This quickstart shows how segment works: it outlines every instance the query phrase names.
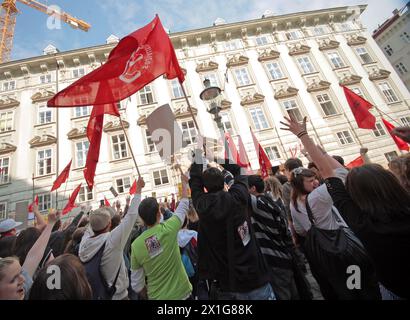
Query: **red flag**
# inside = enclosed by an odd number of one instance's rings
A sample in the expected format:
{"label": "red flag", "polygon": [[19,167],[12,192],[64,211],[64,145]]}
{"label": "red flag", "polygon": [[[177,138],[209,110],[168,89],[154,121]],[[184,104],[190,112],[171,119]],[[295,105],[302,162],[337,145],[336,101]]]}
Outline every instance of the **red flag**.
{"label": "red flag", "polygon": [[364,161],[362,157],[363,156],[360,156],[358,157],[346,165],[347,168],[351,169],[355,167],[359,167],[363,165],[364,165]]}
{"label": "red flag", "polygon": [[170,206],[170,210],[174,212],[176,208],[176,203],[174,194],[172,194],[172,198]]}
{"label": "red flag", "polygon": [[[233,160],[235,163],[239,165],[239,154],[234,142],[231,136],[227,131],[225,134],[225,158]],[[228,151],[229,149],[229,153]],[[229,154],[230,152],[230,156]]]}
{"label": "red flag", "polygon": [[268,177],[269,177],[269,171],[271,170],[272,166],[270,161],[264,150],[258,141],[252,130],[251,131],[251,132],[255,148],[257,152],[260,167],[261,173],[262,178],[264,179]]}
{"label": "red flag", "polygon": [[104,205],[107,207],[111,207],[111,205],[109,201],[107,200],[105,196],[104,197]]}
{"label": "red flag", "polygon": [[63,216],[70,212],[72,209],[76,207],[75,202],[81,187],[82,183],[80,183],[73,192],[70,197],[67,204],[63,210],[62,213]]}
{"label": "red flag", "polygon": [[395,142],[398,148],[401,150],[409,151],[409,147],[407,142],[404,141],[400,138],[393,134],[392,133],[393,129],[395,129],[395,127],[390,123],[384,119],[382,117],[382,120],[385,126]]}
{"label": "red flag", "polygon": [[60,174],[55,181],[54,180],[53,186],[50,192],[52,192],[60,187],[62,183],[66,182],[67,178],[68,179],[71,166],[72,162],[72,159],[69,163]]}
{"label": "red flag", "polygon": [[120,101],[130,96],[160,76],[165,74],[168,79],[178,78],[181,83],[184,81],[184,74],[180,67],[172,44],[167,34],[164,29],[158,16],[156,16],[153,21],[122,39],[119,43],[111,52],[106,63],[83,77],[55,95],[55,96],[47,102],[49,107],[67,107],[89,105],[101,105]]}
{"label": "red flag", "polygon": [[137,181],[135,180],[129,191],[129,194],[132,195],[136,194],[137,188]]}
{"label": "red flag", "polygon": [[90,143],[85,166],[84,173],[84,177],[89,188],[91,191],[93,189],[95,172],[97,164],[99,160],[99,156],[101,140],[103,128],[104,114],[110,114],[116,116],[120,116],[117,108],[115,104],[106,104],[101,106],[94,106],[87,126],[87,136]]}
{"label": "red flag", "polygon": [[242,167],[247,169],[248,171],[252,171],[251,165],[246,152],[241,136],[238,136],[239,154],[238,165]]}
{"label": "red flag", "polygon": [[344,86],[342,86],[348,103],[355,118],[359,128],[368,129],[375,129],[375,125],[376,119],[369,111],[372,106],[372,104]]}
{"label": "red flag", "polygon": [[33,212],[33,206],[35,203],[38,207],[39,201],[38,195],[36,195],[33,202],[28,206],[28,212]]}

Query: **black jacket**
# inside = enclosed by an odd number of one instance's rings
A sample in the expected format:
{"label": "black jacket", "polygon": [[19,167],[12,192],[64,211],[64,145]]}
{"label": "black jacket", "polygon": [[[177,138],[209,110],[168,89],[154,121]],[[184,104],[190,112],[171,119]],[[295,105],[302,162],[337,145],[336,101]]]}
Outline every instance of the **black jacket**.
{"label": "black jacket", "polygon": [[[198,272],[201,279],[217,280],[223,291],[238,292],[248,292],[263,286],[269,281],[269,271],[255,239],[248,211],[248,200],[249,196],[246,177],[239,176],[235,178],[235,182],[229,190],[229,192],[221,191],[214,193],[205,193],[203,189],[202,172],[202,166],[194,163],[191,167],[190,176],[190,185],[193,203],[199,217],[198,246]],[[232,215],[234,240],[233,244],[234,248],[233,258],[234,262],[234,285],[230,288],[228,259],[227,224],[230,214]],[[250,241],[244,244],[237,229],[246,225],[249,231]]]}

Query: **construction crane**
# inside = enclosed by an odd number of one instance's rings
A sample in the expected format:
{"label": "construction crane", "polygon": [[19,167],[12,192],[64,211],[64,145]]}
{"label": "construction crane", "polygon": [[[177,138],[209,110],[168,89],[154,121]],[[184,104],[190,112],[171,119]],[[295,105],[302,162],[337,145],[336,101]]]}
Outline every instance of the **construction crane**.
{"label": "construction crane", "polygon": [[34,0],[3,0],[1,5],[0,22],[0,30],[1,34],[0,45],[0,64],[9,61],[13,44],[14,32],[16,22],[16,18],[19,11],[16,6],[16,2],[19,2],[56,18],[68,24],[75,29],[80,29],[87,32],[91,26],[86,22],[78,19],[64,12],[62,12],[52,7]]}

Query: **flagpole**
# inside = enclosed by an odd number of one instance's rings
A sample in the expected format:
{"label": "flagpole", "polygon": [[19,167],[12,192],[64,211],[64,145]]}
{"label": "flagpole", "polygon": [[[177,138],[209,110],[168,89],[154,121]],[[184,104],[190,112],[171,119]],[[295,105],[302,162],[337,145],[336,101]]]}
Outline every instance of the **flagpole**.
{"label": "flagpole", "polygon": [[382,113],[384,115],[392,121],[399,125],[400,126],[402,126],[402,124],[401,124],[396,120],[395,120],[392,118],[387,114],[375,106],[374,107],[378,112],[380,117],[382,117]]}
{"label": "flagpole", "polygon": [[186,92],[184,88],[183,83],[180,82],[181,87],[186,101],[188,106],[188,109],[190,113],[193,120],[195,126],[198,133],[199,135],[200,133],[199,127],[193,112],[188,98]]}
{"label": "flagpole", "polygon": [[[65,198],[66,192],[68,183],[68,179],[67,178],[65,185],[65,186],[63,197],[63,201]],[[57,203],[57,207],[58,209],[58,205]]]}
{"label": "flagpole", "polygon": [[121,126],[123,131],[128,145],[134,162],[135,166],[137,170],[138,176],[141,177],[141,176],[136,160],[127,134],[124,126],[123,123],[121,115],[119,117]]}
{"label": "flagpole", "polygon": [[353,133],[355,137],[359,143],[360,147],[363,148],[363,145],[357,134],[354,129],[347,116],[345,112],[343,112],[343,114]]}
{"label": "flagpole", "polygon": [[32,173],[32,200],[34,203],[35,192],[34,179],[35,181],[34,173]]}

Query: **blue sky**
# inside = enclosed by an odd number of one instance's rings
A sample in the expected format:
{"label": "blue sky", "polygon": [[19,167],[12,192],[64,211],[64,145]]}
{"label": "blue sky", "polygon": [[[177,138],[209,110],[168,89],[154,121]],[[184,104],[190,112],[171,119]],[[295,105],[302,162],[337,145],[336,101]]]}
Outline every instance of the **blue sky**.
{"label": "blue sky", "polygon": [[17,5],[21,12],[17,18],[12,59],[16,60],[41,55],[44,48],[49,44],[55,45],[60,51],[64,51],[103,44],[110,34],[114,34],[121,38],[147,23],[158,13],[165,27],[175,32],[211,26],[216,18],[220,17],[229,22],[260,18],[264,11],[268,9],[278,15],[295,12],[312,10],[349,5],[368,4],[368,8],[362,16],[363,22],[371,31],[389,17],[394,9],[404,7],[406,0],[298,0],[155,0],[38,0],[49,5],[57,5],[69,14],[86,21],[92,25],[89,32],[75,30],[62,22],[61,29],[51,30],[47,28],[47,22],[48,16],[25,5],[18,3]]}

